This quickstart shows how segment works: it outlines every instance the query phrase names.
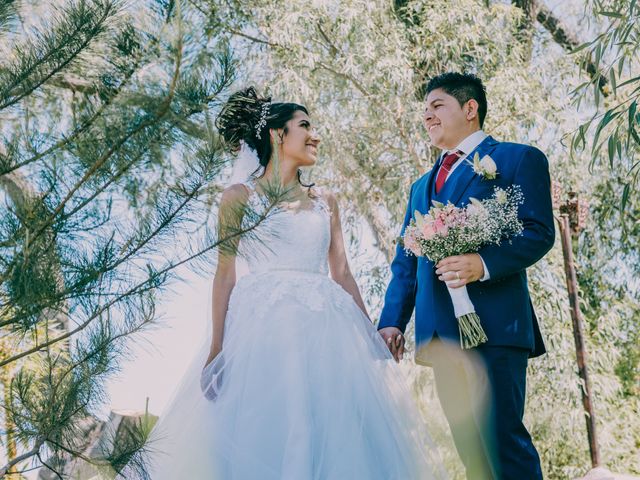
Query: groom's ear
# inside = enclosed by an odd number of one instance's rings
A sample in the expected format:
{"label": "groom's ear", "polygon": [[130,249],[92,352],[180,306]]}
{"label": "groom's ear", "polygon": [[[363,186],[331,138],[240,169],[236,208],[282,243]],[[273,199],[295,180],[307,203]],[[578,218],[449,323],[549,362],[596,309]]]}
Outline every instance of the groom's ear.
{"label": "groom's ear", "polygon": [[465,113],[466,118],[468,121],[472,121],[476,120],[479,124],[479,112],[478,114],[479,107],[479,103],[474,99],[470,99],[464,104],[463,109]]}

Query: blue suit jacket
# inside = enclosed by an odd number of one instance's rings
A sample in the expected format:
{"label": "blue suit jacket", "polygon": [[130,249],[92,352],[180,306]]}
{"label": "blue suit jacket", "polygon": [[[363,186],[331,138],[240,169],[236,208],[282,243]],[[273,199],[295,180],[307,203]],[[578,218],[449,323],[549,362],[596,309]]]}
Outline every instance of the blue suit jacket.
{"label": "blue suit jacket", "polygon": [[[481,156],[490,155],[497,165],[498,177],[493,180],[487,180],[474,173],[471,164],[464,161],[453,171],[437,196],[434,188],[437,165],[412,185],[401,234],[409,223],[416,209],[422,213],[428,211],[434,199],[444,203],[450,201],[457,206],[468,204],[470,197],[482,199],[492,196],[495,186],[505,188],[511,185],[519,185],[524,195],[524,203],[518,210],[524,229],[523,234],[504,241],[499,245],[491,245],[479,250],[490,274],[490,280],[467,285],[468,292],[488,338],[488,345],[521,347],[530,350],[532,357],[546,352],[528,291],[526,269],[546,254],[553,245],[555,236],[547,158],[541,151],[531,146],[497,141],[489,136],[467,158],[472,159],[476,151]],[[392,278],[388,287],[378,329],[393,326],[404,332],[415,307],[415,330],[417,350],[431,340],[435,333],[438,337],[459,342],[459,332],[450,297],[444,283],[437,278],[433,262],[425,258],[407,254],[399,243],[391,266]]]}

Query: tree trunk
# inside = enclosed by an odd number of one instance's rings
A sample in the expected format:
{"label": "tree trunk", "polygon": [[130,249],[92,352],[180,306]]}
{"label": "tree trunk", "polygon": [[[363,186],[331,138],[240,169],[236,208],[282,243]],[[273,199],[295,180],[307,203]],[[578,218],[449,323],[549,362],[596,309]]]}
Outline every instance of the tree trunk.
{"label": "tree trunk", "polygon": [[[525,11],[525,18],[530,19],[529,28],[533,28],[533,19],[537,20],[551,35],[555,42],[567,51],[571,52],[581,44],[576,34],[569,29],[546,5],[536,0],[512,0],[512,4]],[[592,80],[598,77],[598,85],[603,96],[609,96],[609,89],[605,88],[608,82],[606,78],[602,75],[598,67],[590,57],[586,57],[581,64],[582,67]],[[523,29],[529,20],[522,22]]]}

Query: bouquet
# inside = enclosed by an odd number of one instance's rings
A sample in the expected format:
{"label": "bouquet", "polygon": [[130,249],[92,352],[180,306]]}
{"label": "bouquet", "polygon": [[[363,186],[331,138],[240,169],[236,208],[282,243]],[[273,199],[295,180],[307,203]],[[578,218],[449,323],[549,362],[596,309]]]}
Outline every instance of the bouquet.
{"label": "bouquet", "polygon": [[[418,256],[425,256],[435,264],[446,257],[478,252],[482,247],[491,244],[499,244],[502,240],[522,234],[522,224],[518,217],[518,208],[523,202],[524,198],[519,186],[513,186],[506,189],[495,188],[493,196],[482,201],[472,198],[467,206],[460,207],[433,201],[434,206],[425,215],[415,210],[414,217],[404,231],[402,240],[406,253]],[[480,319],[469,297],[466,287],[452,288],[447,285],[453,304],[456,318],[459,326],[461,346],[466,349],[474,347],[487,341],[487,337],[480,323]]]}

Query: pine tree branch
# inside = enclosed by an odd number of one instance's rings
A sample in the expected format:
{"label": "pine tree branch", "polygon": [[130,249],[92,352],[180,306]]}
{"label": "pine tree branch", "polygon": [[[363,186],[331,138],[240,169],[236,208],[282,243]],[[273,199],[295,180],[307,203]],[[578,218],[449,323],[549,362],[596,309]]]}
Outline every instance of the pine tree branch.
{"label": "pine tree branch", "polygon": [[[133,129],[121,138],[104,153],[100,159],[92,165],[79,182],[71,189],[49,217],[31,237],[32,242],[36,241],[53,223],[63,210],[66,204],[80,188],[85,183],[91,179],[96,171],[128,140],[140,131],[150,126],[169,111],[176,89],[182,62],[182,47],[183,43],[182,34],[178,35],[177,54],[176,62],[173,75],[167,96],[156,113],[155,117],[151,117]],[[8,266],[0,277],[0,284],[5,283],[12,273],[14,268],[15,260],[13,264]],[[0,181],[4,178],[0,176]]]}
{"label": "pine tree branch", "polygon": [[9,29],[11,24],[13,23],[17,16],[17,12],[16,7],[18,3],[16,0],[2,0],[0,3],[0,33],[5,31]]}
{"label": "pine tree branch", "polygon": [[101,185],[93,189],[91,194],[76,205],[69,211],[64,213],[64,217],[71,217],[83,209],[104,192],[115,182],[128,172],[130,168],[134,166],[146,152],[141,150],[138,155],[134,156],[127,162],[123,165]]}
{"label": "pine tree branch", "polygon": [[210,251],[239,238],[255,230],[273,211],[278,202],[274,202],[263,212],[253,224],[235,231],[231,234],[213,243],[205,248],[174,263],[171,263],[157,272],[151,277],[135,285],[123,293],[120,294],[102,306],[74,329],[67,332],[43,343],[7,358],[0,361],[0,367],[14,362],[40,351],[47,349],[53,345],[69,338],[85,329],[97,318],[109,309],[121,301],[128,298],[144,292],[152,288],[155,281],[161,277],[181,266],[192,262]]}
{"label": "pine tree branch", "polygon": [[[45,150],[36,154],[29,158],[10,167],[0,171],[0,178],[5,175],[23,167],[38,161],[55,151],[63,148],[89,129],[97,119],[101,117],[105,110],[110,106],[126,83],[124,81],[119,87],[96,111],[93,115],[72,132]],[[93,87],[91,93],[95,93],[95,87]],[[131,77],[131,74],[126,80],[128,81]],[[90,88],[87,85],[87,90]]]}
{"label": "pine tree branch", "polygon": [[[156,99],[148,95],[142,95],[135,93],[127,93],[123,90],[129,83],[138,69],[141,61],[150,51],[157,47],[159,39],[155,37],[148,46],[135,57],[133,66],[128,67],[127,73],[116,88],[110,91],[107,100],[103,102],[94,114],[81,125],[72,132],[66,135],[59,141],[44,151],[40,152],[25,160],[0,171],[0,176],[38,161],[51,153],[64,147],[90,128],[93,124],[118,97],[123,104],[130,104],[144,110],[150,114],[148,106],[156,103]],[[94,95],[99,92],[99,88],[96,84],[73,75],[57,75],[52,78],[48,85],[81,93],[87,96]],[[198,111],[188,112],[183,119],[169,111],[168,115],[174,120],[177,127],[186,134],[200,138],[206,138],[206,132],[196,123],[186,120]]]}
{"label": "pine tree branch", "polygon": [[[76,21],[71,31],[66,33],[64,42],[58,43],[52,40],[53,46],[43,54],[37,50],[43,46],[27,45],[26,56],[34,61],[25,65],[14,66],[17,72],[12,83],[6,84],[0,94],[0,110],[4,109],[15,104],[32,93],[43,85],[55,75],[63,70],[88,47],[91,42],[104,31],[104,27],[108,18],[114,14],[115,3],[105,3],[103,13],[96,18],[96,11],[87,7],[87,11],[83,11],[85,3],[81,1],[80,13],[82,14]],[[38,69],[50,67],[49,71],[45,72],[33,81],[31,77],[38,75]],[[60,52],[66,56],[56,62],[56,57]],[[64,12],[71,18],[75,18],[72,12]],[[26,81],[30,82],[20,90],[16,91]],[[87,25],[92,26],[87,31]]]}
{"label": "pine tree branch", "polygon": [[[20,172],[16,171],[0,177],[0,186],[5,191],[18,211],[25,211],[29,202],[36,201],[41,201],[35,191],[23,175]],[[48,310],[43,313],[48,318],[55,319],[58,324],[64,328],[68,327],[67,316],[53,310]],[[56,262],[56,283],[59,288],[64,285],[63,277],[61,271],[60,265]],[[8,274],[12,271],[15,264],[15,259],[14,262],[5,262],[6,266],[5,273]],[[5,280],[0,280],[0,285],[4,283]],[[6,278],[7,274],[2,277]]]}
{"label": "pine tree branch", "polygon": [[[148,234],[137,244],[124,255],[103,268],[95,274],[99,277],[106,273],[114,270],[118,267],[131,259],[140,251],[153,240],[176,219],[179,214],[199,193],[202,185],[187,193],[180,204],[169,214],[163,217],[163,220],[156,227],[153,231]],[[74,284],[65,288],[60,292],[46,304],[37,305],[43,309],[51,308],[51,311],[61,301],[69,300],[77,296],[84,296],[83,292],[78,290],[78,285]],[[132,165],[140,159],[136,157],[127,164],[104,184],[100,187],[96,188],[93,194],[82,203],[87,204],[93,200]],[[0,322],[0,328],[13,324],[21,318],[12,315],[10,319]],[[67,212],[67,216],[72,216],[75,212]],[[82,206],[77,206],[77,210]],[[83,279],[79,280],[82,284]],[[142,151],[140,155],[145,154]]]}
{"label": "pine tree branch", "polygon": [[[179,60],[169,86],[164,81],[158,99],[138,93],[141,103],[129,102],[129,89],[109,98],[118,86],[133,52],[139,52],[138,35],[119,39],[113,51],[115,56],[104,56],[117,69],[90,74],[97,82],[87,85],[72,76],[69,65],[42,82],[44,109],[73,108],[74,124],[63,124],[46,132],[34,129],[48,118],[47,112],[25,110],[25,140],[17,135],[11,139],[10,153],[0,160],[0,186],[21,176],[46,185],[36,193],[38,202],[26,200],[29,217],[21,216],[10,198],[6,200],[11,211],[2,217],[4,234],[17,242],[0,250],[8,263],[18,257],[10,281],[0,287],[9,293],[17,315],[30,314],[29,321],[23,323],[30,342],[21,342],[12,353],[27,353],[6,368],[21,370],[20,400],[10,405],[22,419],[20,432],[27,450],[40,435],[53,440],[26,453],[60,478],[69,473],[63,464],[76,458],[100,465],[111,465],[117,470],[132,455],[140,455],[143,437],[133,437],[123,448],[95,461],[76,439],[78,433],[77,422],[88,408],[103,399],[103,377],[112,372],[119,352],[127,347],[126,337],[133,335],[154,319],[155,291],[162,291],[173,270],[186,262],[209,261],[211,248],[222,248],[220,244],[243,234],[244,230],[215,242],[209,237],[174,258],[149,260],[148,272],[131,274],[154,248],[193,218],[190,214],[208,183],[221,172],[218,145],[196,151],[196,164],[189,164],[176,186],[162,184],[164,177],[175,173],[163,152],[158,158],[154,153],[183,147],[193,154],[188,138],[199,137],[215,142],[215,136],[207,135],[190,117],[206,110],[213,104],[206,100],[219,85],[216,71],[199,83],[195,75],[182,72],[191,66],[196,72],[199,67]],[[158,192],[152,191],[148,201],[158,197],[154,218],[122,230],[118,222],[111,230],[111,210],[101,211],[102,199],[111,207],[111,196],[103,197],[117,184],[126,187],[125,195],[136,195],[149,181],[136,175],[141,158],[151,160],[154,173],[159,173]],[[51,297],[68,299],[77,294],[71,302],[78,313],[69,332],[42,332],[49,319],[42,316]],[[22,93],[69,52],[70,48],[48,59],[10,92]],[[57,253],[70,286],[50,291],[52,269],[45,260]],[[164,42],[147,64],[165,71]],[[40,380],[40,373],[22,367],[24,361],[36,361],[52,378]],[[78,341],[77,355],[59,353],[70,337]],[[76,93],[70,106],[68,94],[51,105],[50,98],[60,94],[62,89]],[[196,182],[198,186],[174,216],[170,214]],[[123,313],[124,325],[113,325],[113,310]],[[17,77],[8,77],[0,71],[0,90]],[[19,107],[33,98],[33,94],[15,105]],[[7,273],[0,257],[0,275]],[[43,406],[40,387],[46,389]],[[26,191],[13,185],[19,196]],[[38,305],[31,309],[27,296]],[[102,3],[121,0],[88,0]],[[47,445],[55,452],[49,459]],[[175,59],[175,41],[170,47]],[[94,52],[93,44],[83,51]],[[103,105],[107,98],[113,106]],[[208,221],[202,228],[209,232]],[[29,116],[37,114],[32,124]],[[75,58],[86,59],[86,53]]]}
{"label": "pine tree branch", "polygon": [[[169,110],[174,97],[182,62],[182,53],[183,40],[181,34],[178,39],[176,64],[167,95],[160,107],[153,115],[128,132],[115,142],[111,146],[85,173],[81,179],[71,188],[67,194],[56,207],[49,218],[33,233],[32,240],[38,239],[53,223],[61,213],[68,202],[83,185],[92,178],[95,173],[103,166],[112,155],[130,139],[139,132],[154,124],[166,114]],[[6,281],[6,274],[0,278],[0,285]]]}
{"label": "pine tree branch", "polygon": [[53,466],[48,464],[41,456],[39,450],[35,455],[40,463],[50,471],[57,476],[59,480],[65,480],[60,472],[53,467]]}
{"label": "pine tree branch", "polygon": [[86,455],[79,451],[73,450],[51,439],[47,439],[47,443],[64,452],[74,457],[82,460],[92,465],[98,466],[101,465],[105,465],[105,463],[101,462],[97,459],[94,459]]}
{"label": "pine tree branch", "polygon": [[44,442],[44,439],[38,439],[35,443],[33,448],[29,451],[22,454],[16,457],[3,466],[0,470],[0,478],[4,477],[11,468],[19,463],[32,457],[35,455],[37,455]]}

